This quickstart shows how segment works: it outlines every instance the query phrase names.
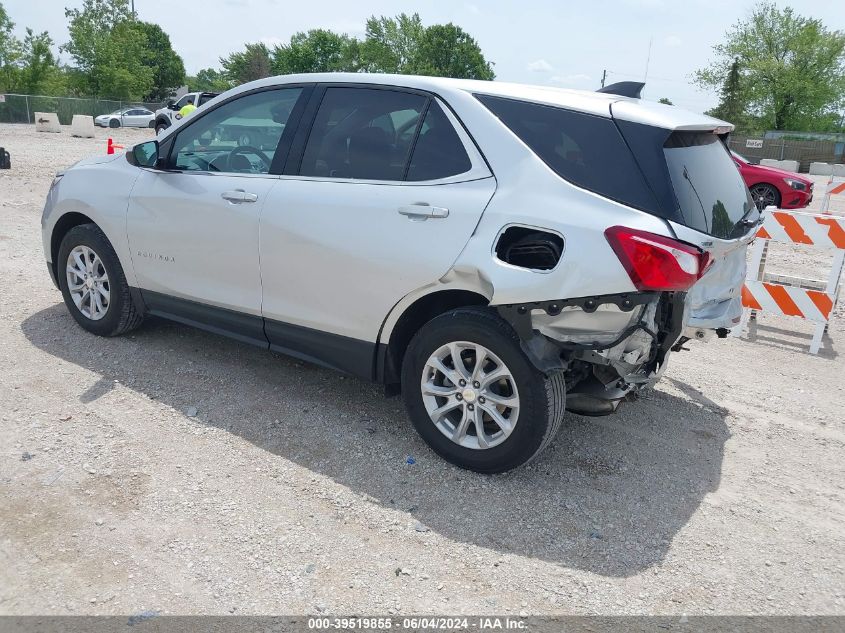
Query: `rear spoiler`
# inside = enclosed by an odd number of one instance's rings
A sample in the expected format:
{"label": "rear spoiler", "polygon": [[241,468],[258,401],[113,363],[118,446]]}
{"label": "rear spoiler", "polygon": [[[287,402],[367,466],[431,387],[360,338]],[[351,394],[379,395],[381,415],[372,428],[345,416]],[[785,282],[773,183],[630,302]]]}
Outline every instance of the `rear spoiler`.
{"label": "rear spoiler", "polygon": [[596,92],[616,95],[633,98],[641,99],[641,92],[646,83],[640,82],[624,81],[611,84],[596,91]]}

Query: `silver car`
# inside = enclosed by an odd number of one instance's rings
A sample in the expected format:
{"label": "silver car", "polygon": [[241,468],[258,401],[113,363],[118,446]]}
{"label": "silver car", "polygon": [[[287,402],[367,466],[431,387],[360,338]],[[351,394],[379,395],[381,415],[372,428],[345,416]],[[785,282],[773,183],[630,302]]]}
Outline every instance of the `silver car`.
{"label": "silver car", "polygon": [[90,333],[113,337],[138,327],[146,315],[159,315],[378,382],[403,395],[411,423],[434,451],[454,464],[488,474],[524,465],[552,441],[566,411],[603,416],[661,377],[672,351],[689,341],[724,335],[739,321],[746,249],[760,217],[723,142],[732,126],[713,118],[611,92],[631,93],[627,86],[596,93],[500,83],[389,75],[314,74],[263,79],[221,94],[194,115],[124,154],[86,159],[55,178],[41,220],[47,265],[74,319]]}
{"label": "silver car", "polygon": [[102,127],[118,128],[121,127],[140,127],[147,128],[154,127],[155,114],[147,108],[138,106],[125,108],[111,113],[98,116],[94,120],[95,125]]}

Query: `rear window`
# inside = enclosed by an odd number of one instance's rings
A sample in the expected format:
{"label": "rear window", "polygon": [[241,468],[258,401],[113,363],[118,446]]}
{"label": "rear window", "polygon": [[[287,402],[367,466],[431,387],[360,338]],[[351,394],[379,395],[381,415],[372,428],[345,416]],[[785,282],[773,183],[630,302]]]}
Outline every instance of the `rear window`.
{"label": "rear window", "polygon": [[490,110],[559,176],[576,185],[627,205],[653,213],[657,212],[657,203],[623,138],[612,119],[551,106],[492,96],[476,95],[477,99]]}
{"label": "rear window", "polygon": [[673,132],[662,147],[677,201],[686,225],[719,238],[736,238],[747,229],[739,223],[754,206],[751,196],[727,149],[718,137],[712,133],[690,132]]}

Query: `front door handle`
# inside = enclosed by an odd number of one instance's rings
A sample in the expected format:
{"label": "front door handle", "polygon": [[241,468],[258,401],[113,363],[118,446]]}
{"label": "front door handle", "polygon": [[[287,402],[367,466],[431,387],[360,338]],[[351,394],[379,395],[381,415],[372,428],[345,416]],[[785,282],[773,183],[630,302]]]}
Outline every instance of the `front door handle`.
{"label": "front door handle", "polygon": [[447,218],[449,215],[449,208],[433,206],[423,203],[409,205],[398,208],[398,213],[406,216],[412,220],[424,220],[430,218]]}
{"label": "front door handle", "polygon": [[231,203],[237,204],[242,203],[252,203],[256,202],[258,198],[257,194],[246,192],[242,189],[238,189],[233,191],[222,192],[221,197]]}

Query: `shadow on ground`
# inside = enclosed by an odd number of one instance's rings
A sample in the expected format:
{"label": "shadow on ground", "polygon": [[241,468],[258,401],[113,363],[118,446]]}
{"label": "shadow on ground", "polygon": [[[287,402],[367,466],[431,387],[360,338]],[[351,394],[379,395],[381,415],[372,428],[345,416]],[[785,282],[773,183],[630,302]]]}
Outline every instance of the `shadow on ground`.
{"label": "shadow on ground", "polygon": [[[607,419],[569,416],[553,445],[532,465],[502,476],[481,476],[451,467],[429,451],[411,428],[399,398],[385,399],[378,386],[186,327],[152,319],[131,336],[100,340],[77,327],[63,305],[55,305],[29,317],[21,325],[26,338],[43,351],[96,373],[101,379],[80,391],[79,401],[93,405],[111,389],[115,380],[140,393],[181,410],[197,407],[197,422],[225,429],[277,456],[292,461],[389,507],[408,512],[411,525],[415,520],[459,544],[468,543],[505,553],[526,556],[609,576],[631,576],[663,561],[672,541],[699,506],[706,494],[718,488],[725,440],[729,437],[724,410],[681,381],[670,381],[684,397],[653,390]],[[405,463],[410,454],[417,463]]]}

